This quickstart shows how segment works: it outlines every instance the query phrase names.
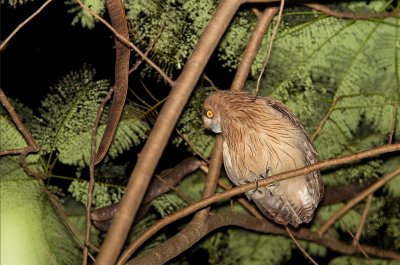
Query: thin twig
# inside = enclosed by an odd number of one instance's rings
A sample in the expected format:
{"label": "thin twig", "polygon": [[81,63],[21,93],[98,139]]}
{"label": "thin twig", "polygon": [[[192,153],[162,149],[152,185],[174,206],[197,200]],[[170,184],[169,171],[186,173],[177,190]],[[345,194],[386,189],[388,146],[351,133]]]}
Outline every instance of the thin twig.
{"label": "thin twig", "polygon": [[285,226],[285,228],[287,231],[292,240],[301,251],[314,265],[318,265],[318,264],[301,246],[295,238],[290,230],[288,226]]}
{"label": "thin twig", "polygon": [[21,133],[28,144],[28,146],[24,148],[20,149],[15,149],[7,150],[0,152],[0,155],[13,154],[17,154],[16,151],[19,151],[20,156],[19,157],[20,163],[25,173],[29,176],[33,176],[38,179],[44,179],[47,177],[46,174],[39,172],[35,172],[30,169],[26,161],[28,155],[33,152],[38,152],[39,148],[29,131],[22,122],[11,103],[6,96],[0,87],[0,101],[7,111],[18,129]]}
{"label": "thin twig", "polygon": [[[74,236],[75,240],[82,248],[83,249],[85,248],[85,244],[82,239],[84,237],[80,230],[72,223],[70,221],[67,215],[64,210],[63,206],[59,203],[53,194],[48,190],[43,181],[43,180],[39,179],[39,185],[40,185],[52,204],[59,216],[62,220],[64,224],[72,234]],[[99,250],[97,246],[96,246],[91,242],[89,242],[88,246],[93,250],[98,252]],[[95,258],[89,253],[88,252],[89,257],[95,262]]]}
{"label": "thin twig", "polygon": [[[28,129],[25,126],[9,100],[1,88],[0,89],[0,101],[7,111],[18,129],[21,133],[28,144],[32,149],[33,153],[39,151],[39,148]],[[23,148],[21,149],[12,149],[15,150],[19,150],[21,151],[26,149],[27,148]]]}
{"label": "thin twig", "polygon": [[213,82],[207,75],[208,74],[204,73],[203,76],[204,79],[210,84],[213,89],[217,89],[217,88]]}
{"label": "thin twig", "polygon": [[189,140],[187,136],[180,131],[181,130],[176,129],[176,131],[178,134],[190,147],[199,157],[209,164],[209,160],[205,157],[199,152],[194,144]]}
{"label": "thin twig", "polygon": [[314,141],[325,124],[329,118],[335,107],[340,97],[335,97],[330,106],[328,111],[320,122],[317,129],[315,131],[311,137],[311,141]]}
{"label": "thin twig", "polygon": [[344,227],[349,235],[353,238],[353,242],[356,242],[356,245],[360,251],[365,257],[367,260],[369,265],[372,265],[370,258],[363,248],[359,243],[357,239],[355,237],[351,231],[345,224],[342,220],[340,220],[340,224]]}
{"label": "thin twig", "polygon": [[87,247],[90,241],[91,223],[91,210],[93,198],[93,191],[95,183],[94,168],[95,164],[96,150],[96,141],[97,131],[104,109],[106,104],[113,94],[113,88],[111,88],[102,102],[98,110],[95,121],[92,130],[91,153],[90,168],[89,182],[87,199],[86,216],[86,225],[85,242],[85,246],[83,254],[83,259],[82,263],[83,265],[87,264],[88,247]]}
{"label": "thin twig", "polygon": [[37,15],[49,4],[54,0],[47,0],[41,7],[26,19],[16,27],[12,33],[0,44],[0,51],[4,48],[14,35],[24,26]]}
{"label": "thin twig", "polygon": [[267,54],[264,60],[261,71],[259,75],[257,80],[255,94],[257,94],[258,93],[261,81],[261,79],[265,71],[266,66],[269,60],[270,55],[272,50],[274,40],[280,24],[281,22],[282,16],[285,0],[281,0],[280,3],[279,11],[277,21],[272,33],[268,48]]}
{"label": "thin twig", "polygon": [[377,190],[394,177],[395,177],[400,174],[400,166],[393,171],[389,173],[383,177],[364,191],[359,194],[359,195],[352,199],[344,206],[327,220],[320,228],[318,232],[321,236],[322,236],[329,227],[335,223],[337,219],[338,219],[355,205],[371,194]]}
{"label": "thin twig", "polygon": [[278,7],[269,7],[264,10],[261,17],[259,19],[254,30],[251,35],[245,50],[239,64],[238,69],[236,73],[230,89],[237,91],[242,90],[245,84],[250,71],[252,65],[256,56],[265,34],[274,17],[278,10]]}
{"label": "thin twig", "polygon": [[341,12],[330,8],[324,5],[316,3],[305,3],[304,5],[310,8],[323,13],[330,16],[341,19],[367,19],[380,18],[384,18],[397,15],[400,13],[400,9],[396,8],[392,12],[388,12],[372,14],[353,13],[351,12]]}
{"label": "thin twig", "polygon": [[80,6],[96,18],[108,28],[118,39],[120,41],[128,47],[130,47],[144,60],[162,76],[167,83],[171,86],[173,85],[174,81],[157,65],[151,60],[135,45],[123,36],[116,31],[110,24],[101,17],[95,13],[89,8],[83,4],[80,0],[77,0]]}
{"label": "thin twig", "polygon": [[[212,153],[206,180],[204,186],[201,198],[203,199],[211,196],[215,194],[217,188],[219,176],[220,176],[222,161],[222,144],[223,140],[222,136],[218,135],[215,139],[214,147]],[[209,214],[209,207],[197,212],[193,220],[196,222],[205,222]]]}
{"label": "thin twig", "polygon": [[368,216],[368,214],[372,199],[372,194],[370,194],[367,198],[366,202],[361,218],[359,225],[357,229],[355,237],[353,241],[353,245],[357,245],[361,236],[362,232],[364,228],[365,223]]}
{"label": "thin twig", "polygon": [[139,79],[139,80],[147,94],[157,103],[161,102],[160,101],[160,100],[157,99],[150,91],[142,80],[143,79]]}
{"label": "thin twig", "polygon": [[[145,52],[144,54],[147,58],[149,52],[151,51],[160,37],[165,27],[165,25],[162,25],[160,29],[155,37],[151,42]],[[129,71],[129,75],[130,74],[136,70],[140,65],[143,61],[143,59],[139,60],[138,60]]]}

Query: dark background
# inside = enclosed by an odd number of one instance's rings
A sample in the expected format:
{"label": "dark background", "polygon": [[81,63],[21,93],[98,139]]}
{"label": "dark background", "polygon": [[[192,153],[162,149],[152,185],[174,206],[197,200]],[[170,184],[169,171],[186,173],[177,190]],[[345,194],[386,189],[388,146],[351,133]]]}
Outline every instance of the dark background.
{"label": "dark background", "polygon": [[[1,87],[8,97],[20,99],[24,104],[32,108],[39,106],[41,100],[46,94],[51,86],[59,81],[63,76],[71,71],[80,69],[85,62],[97,70],[98,79],[106,78],[111,80],[113,78],[114,60],[113,40],[109,30],[99,24],[92,30],[84,29],[79,25],[70,26],[74,15],[66,12],[71,6],[66,6],[63,1],[53,1],[40,13],[22,28],[16,34],[1,52]],[[13,8],[4,3],[1,7],[1,40],[3,40],[21,23],[42,5],[44,1],[37,1]]]}

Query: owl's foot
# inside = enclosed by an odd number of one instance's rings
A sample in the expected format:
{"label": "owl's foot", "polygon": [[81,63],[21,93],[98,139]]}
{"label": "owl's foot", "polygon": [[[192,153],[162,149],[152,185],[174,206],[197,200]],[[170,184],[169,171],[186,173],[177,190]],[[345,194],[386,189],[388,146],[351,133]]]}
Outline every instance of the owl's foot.
{"label": "owl's foot", "polygon": [[272,171],[270,167],[268,167],[265,173],[262,174],[258,176],[251,176],[239,182],[242,185],[254,182],[256,183],[256,188],[253,190],[249,190],[251,191],[247,192],[248,195],[252,195],[256,193],[256,192],[260,195],[262,195],[263,191],[259,188],[259,184],[258,181],[261,180],[262,180],[272,175]]}

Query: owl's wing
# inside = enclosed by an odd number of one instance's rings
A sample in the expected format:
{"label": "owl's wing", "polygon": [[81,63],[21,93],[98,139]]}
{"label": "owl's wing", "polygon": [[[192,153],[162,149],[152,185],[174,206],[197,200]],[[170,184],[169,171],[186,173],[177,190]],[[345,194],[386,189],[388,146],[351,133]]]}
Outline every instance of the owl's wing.
{"label": "owl's wing", "polygon": [[[318,154],[315,148],[311,142],[308,136],[304,127],[298,119],[291,112],[284,104],[279,101],[269,97],[265,98],[266,104],[282,114],[286,119],[290,121],[293,126],[301,131],[306,141],[303,144],[303,146],[299,146],[299,149],[303,152],[305,159],[305,165],[307,166],[318,162]],[[306,184],[310,194],[317,195],[312,197],[319,199],[315,203],[315,207],[321,200],[324,194],[324,186],[322,180],[321,175],[319,171],[315,171],[306,175]]]}

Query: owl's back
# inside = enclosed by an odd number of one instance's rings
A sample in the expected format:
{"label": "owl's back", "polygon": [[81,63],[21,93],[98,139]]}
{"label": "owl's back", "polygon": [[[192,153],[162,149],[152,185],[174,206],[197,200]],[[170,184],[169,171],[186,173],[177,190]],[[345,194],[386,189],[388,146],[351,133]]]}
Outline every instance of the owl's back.
{"label": "owl's back", "polygon": [[[224,163],[226,171],[231,180],[237,185],[265,176],[269,169],[269,175],[305,167],[318,161],[317,153],[309,140],[303,127],[297,119],[282,103],[273,99],[256,97],[252,94],[245,92],[222,92],[220,96],[221,113],[225,114],[221,117],[222,133],[224,140],[223,151]],[[248,197],[253,200],[260,210],[269,218],[280,224],[297,226],[301,223],[311,221],[315,210],[323,195],[324,189],[319,170],[303,176],[281,181],[273,185],[262,188],[252,194],[248,193]]]}

